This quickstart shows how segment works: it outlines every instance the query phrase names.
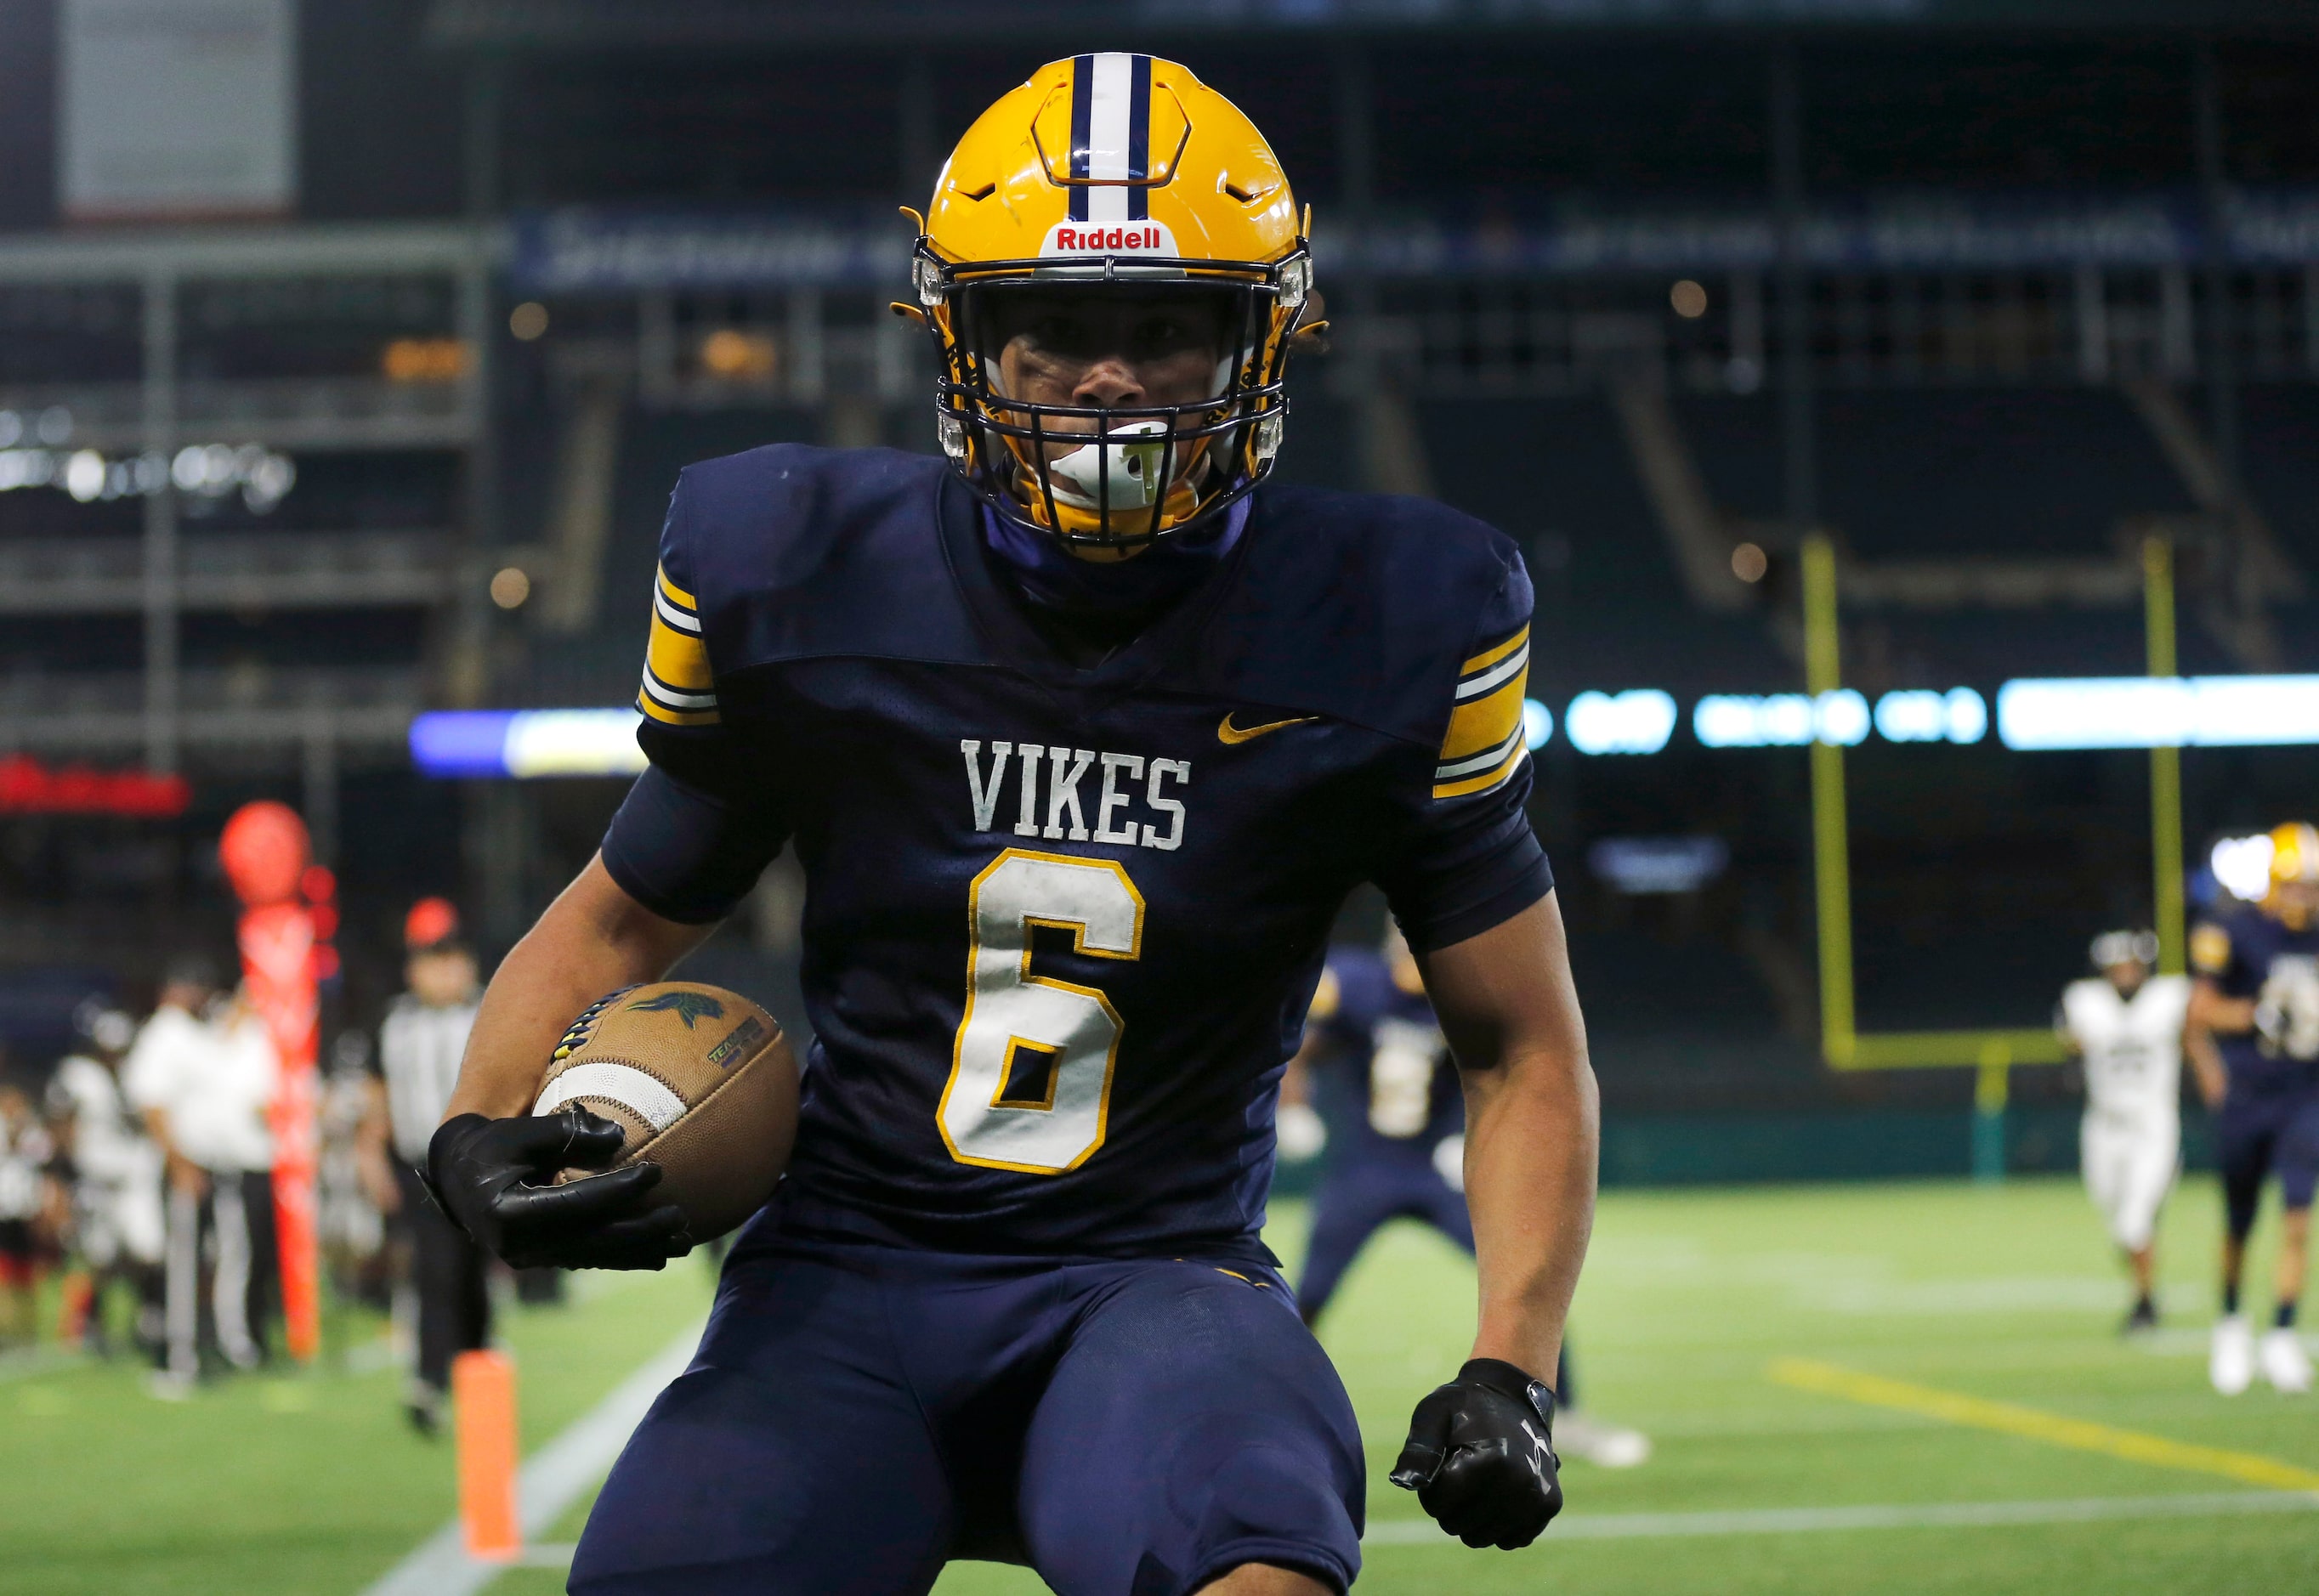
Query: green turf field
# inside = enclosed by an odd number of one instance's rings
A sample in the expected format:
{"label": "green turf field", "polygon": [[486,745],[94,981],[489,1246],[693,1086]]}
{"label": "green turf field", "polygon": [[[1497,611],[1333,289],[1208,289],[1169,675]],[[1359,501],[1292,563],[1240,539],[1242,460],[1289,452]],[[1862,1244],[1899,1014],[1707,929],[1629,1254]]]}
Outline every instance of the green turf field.
{"label": "green turf field", "polygon": [[[2170,1333],[2127,1346],[2111,1333],[2123,1299],[2092,1216],[2072,1184],[2038,1181],[1989,1190],[1944,1184],[1613,1194],[1605,1199],[1575,1325],[1586,1404],[1652,1434],[1656,1456],[1630,1473],[1568,1466],[1569,1515],[1537,1548],[1517,1555],[1469,1551],[1433,1534],[1381,1476],[1412,1401],[1461,1360],[1472,1314],[1470,1267],[1423,1231],[1390,1231],[1363,1262],[1323,1331],[1359,1409],[1374,1469],[1365,1592],[1945,1592],[2319,1591],[2319,1511],[2250,1510],[2318,1502],[2319,1440],[2319,1403],[2257,1391],[2228,1402],[2206,1389],[2203,1356],[2216,1205],[2211,1187],[2196,1183],[2172,1204],[2163,1244]],[[447,1452],[403,1432],[386,1371],[230,1384],[181,1407],[153,1402],[122,1370],[16,1366],[0,1375],[0,1592],[358,1592],[442,1522],[452,1504]],[[545,1440],[702,1311],[704,1274],[682,1265],[663,1276],[591,1282],[574,1309],[515,1317],[528,1447]],[[1043,1589],[1022,1571],[962,1564],[944,1577],[941,1596],[1014,1596]],[[492,1585],[495,1596],[533,1596],[560,1588],[554,1572],[519,1568]],[[1298,1214],[1285,1213],[1275,1244],[1295,1259]],[[569,1540],[585,1512],[577,1505],[549,1538]]]}

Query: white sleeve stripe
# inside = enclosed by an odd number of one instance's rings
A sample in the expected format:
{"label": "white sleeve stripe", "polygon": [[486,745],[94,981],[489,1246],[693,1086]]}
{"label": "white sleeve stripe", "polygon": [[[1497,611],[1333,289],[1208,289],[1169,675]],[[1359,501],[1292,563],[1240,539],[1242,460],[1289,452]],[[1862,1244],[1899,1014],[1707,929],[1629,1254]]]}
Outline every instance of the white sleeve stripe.
{"label": "white sleeve stripe", "polygon": [[655,611],[661,619],[676,630],[697,636],[700,631],[700,623],[696,616],[674,605],[663,591],[655,590]]}
{"label": "white sleeve stripe", "polygon": [[1508,757],[1523,740],[1526,727],[1518,723],[1509,737],[1491,750],[1454,762],[1437,765],[1434,779],[1437,783],[1449,781],[1489,769]]}
{"label": "white sleeve stripe", "polygon": [[718,704],[714,691],[690,692],[680,690],[664,683],[648,669],[644,672],[643,690],[652,699],[664,707],[681,712],[690,712],[716,708]]}
{"label": "white sleeve stripe", "polygon": [[1529,755],[1527,748],[1517,748],[1502,767],[1481,787],[1457,794],[1456,801],[1484,797],[1502,788],[1528,762]]}
{"label": "white sleeve stripe", "polygon": [[1527,641],[1514,653],[1477,675],[1461,681],[1456,690],[1455,699],[1461,700],[1478,696],[1502,683],[1525,667],[1529,649]]}

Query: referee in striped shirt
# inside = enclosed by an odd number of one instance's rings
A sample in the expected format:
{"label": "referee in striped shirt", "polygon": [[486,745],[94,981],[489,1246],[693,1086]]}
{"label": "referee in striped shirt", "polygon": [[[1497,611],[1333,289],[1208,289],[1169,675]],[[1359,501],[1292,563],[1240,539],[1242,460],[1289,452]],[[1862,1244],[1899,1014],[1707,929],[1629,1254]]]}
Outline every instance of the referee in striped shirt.
{"label": "referee in striped shirt", "polygon": [[475,958],[457,939],[457,916],[448,903],[435,897],[415,906],[406,922],[406,991],[392,1001],[381,1028],[378,1055],[384,1089],[374,1102],[371,1144],[390,1143],[400,1218],[412,1248],[412,1276],[418,1297],[418,1357],[406,1402],[412,1423],[426,1434],[438,1429],[455,1356],[487,1345],[492,1329],[486,1254],[432,1204],[416,1174],[453,1092],[481,993]]}

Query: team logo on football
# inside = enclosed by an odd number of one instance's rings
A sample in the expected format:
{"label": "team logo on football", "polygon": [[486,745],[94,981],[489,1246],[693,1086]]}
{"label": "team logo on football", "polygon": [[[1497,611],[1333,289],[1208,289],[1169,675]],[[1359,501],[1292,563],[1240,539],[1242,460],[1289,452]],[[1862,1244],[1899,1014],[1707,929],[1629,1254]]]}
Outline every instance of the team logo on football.
{"label": "team logo on football", "polygon": [[726,1067],[743,1050],[762,1038],[765,1033],[765,1025],[756,1016],[751,1015],[707,1054],[707,1061],[720,1068]]}
{"label": "team logo on football", "polygon": [[690,991],[678,990],[639,1000],[627,1005],[632,1011],[672,1013],[680,1016],[690,1031],[699,1018],[721,1018],[725,1011],[720,1001],[707,995]]}

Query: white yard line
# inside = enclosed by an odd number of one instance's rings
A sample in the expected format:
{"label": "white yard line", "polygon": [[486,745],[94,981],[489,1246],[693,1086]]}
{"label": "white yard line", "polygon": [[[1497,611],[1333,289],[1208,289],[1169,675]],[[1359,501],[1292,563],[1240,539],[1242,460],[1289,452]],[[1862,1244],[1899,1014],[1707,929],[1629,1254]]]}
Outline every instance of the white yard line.
{"label": "white yard line", "polygon": [[[602,1477],[658,1393],[688,1366],[699,1341],[702,1325],[690,1327],[590,1411],[527,1460],[519,1474],[519,1501],[520,1526],[528,1541],[551,1528],[574,1503]],[[459,1521],[453,1519],[368,1590],[363,1596],[476,1596],[510,1565],[476,1561],[465,1555]],[[530,1566],[535,1554],[548,1554],[550,1565],[569,1561],[570,1547],[530,1547],[519,1563]]]}
{"label": "white yard line", "polygon": [[[1793,1534],[1907,1528],[2028,1526],[2121,1519],[2217,1517],[2319,1511],[2319,1492],[2268,1491],[1954,1503],[1888,1504],[1814,1508],[1571,1515],[1548,1532],[1551,1541]],[[527,1540],[546,1531],[601,1477],[656,1396],[690,1362],[701,1331],[695,1324],[522,1465],[519,1512]],[[574,1548],[564,1543],[529,1544],[515,1564],[481,1563],[465,1555],[459,1524],[454,1519],[365,1592],[363,1596],[478,1596],[509,1566],[566,1567]],[[1363,1540],[1370,1546],[1451,1544],[1430,1520],[1396,1518],[1371,1521]]]}
{"label": "white yard line", "polygon": [[[1573,1515],[1548,1528],[1548,1541],[1780,1534],[1922,1528],[1960,1528],[2055,1524],[2125,1519],[2181,1518],[2319,1511],[2319,1492],[2247,1492],[2174,1495],[1691,1512]],[[1364,1538],[1366,1545],[1454,1544],[1431,1521],[1396,1519],[1370,1522]]]}

